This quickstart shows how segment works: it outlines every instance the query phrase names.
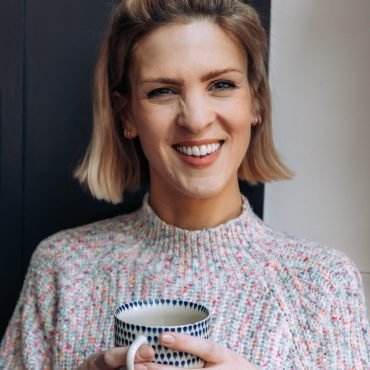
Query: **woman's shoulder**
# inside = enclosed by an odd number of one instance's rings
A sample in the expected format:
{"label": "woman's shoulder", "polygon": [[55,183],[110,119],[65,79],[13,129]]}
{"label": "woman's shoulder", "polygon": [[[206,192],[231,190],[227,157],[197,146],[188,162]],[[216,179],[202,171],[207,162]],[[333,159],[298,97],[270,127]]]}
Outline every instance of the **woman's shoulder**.
{"label": "woman's shoulder", "polygon": [[275,257],[285,272],[298,281],[307,286],[319,286],[321,290],[326,293],[332,295],[349,288],[358,291],[362,289],[360,273],[351,258],[341,251],[318,242],[313,241],[284,232],[279,232],[268,228],[267,234],[271,244],[276,246],[273,249]]}
{"label": "woman's shoulder", "polygon": [[363,287],[360,273],[351,259],[341,251],[310,240],[293,235],[289,233],[276,231],[267,226],[261,226],[257,249],[261,251],[261,255],[265,262],[264,271],[269,278],[268,284],[283,302],[282,304],[287,306],[291,312],[296,314],[297,319],[302,320],[304,326],[308,319],[311,326],[315,328],[317,323],[328,324],[331,319],[330,315],[336,307],[347,312],[357,309],[362,312],[366,311]]}
{"label": "woman's shoulder", "polygon": [[130,242],[133,238],[140,222],[140,218],[137,211],[127,214],[92,222],[87,224],[59,231],[42,240],[35,250],[32,257],[31,264],[40,267],[40,265],[62,262],[67,263],[73,259],[75,262],[79,260],[85,262],[90,259],[94,260],[107,253],[118,245],[124,245]]}

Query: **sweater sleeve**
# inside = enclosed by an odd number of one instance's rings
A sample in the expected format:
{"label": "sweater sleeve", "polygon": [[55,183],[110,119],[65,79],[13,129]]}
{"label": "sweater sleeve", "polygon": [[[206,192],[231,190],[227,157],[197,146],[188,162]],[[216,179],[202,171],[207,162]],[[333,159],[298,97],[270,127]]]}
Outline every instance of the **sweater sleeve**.
{"label": "sweater sleeve", "polygon": [[21,294],[12,317],[9,323],[3,338],[0,349],[0,369],[51,369],[53,356],[54,321],[56,310],[57,301],[56,296],[56,282],[55,275],[52,265],[53,260],[51,250],[45,241],[39,245],[32,257],[25,279]]}
{"label": "sweater sleeve", "polygon": [[360,273],[349,259],[345,257],[345,263],[340,266],[333,278],[333,286],[335,291],[331,307],[330,316],[331,330],[327,332],[335,348],[328,349],[334,354],[333,368],[344,369],[370,369],[370,329],[366,314],[366,309],[365,300]]}

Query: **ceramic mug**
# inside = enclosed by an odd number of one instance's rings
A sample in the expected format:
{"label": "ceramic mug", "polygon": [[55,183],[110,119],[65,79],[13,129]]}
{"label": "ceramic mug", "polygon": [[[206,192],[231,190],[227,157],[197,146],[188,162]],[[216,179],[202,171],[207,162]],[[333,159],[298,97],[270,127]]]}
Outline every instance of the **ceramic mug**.
{"label": "ceramic mug", "polygon": [[154,362],[183,368],[204,368],[204,361],[194,355],[182,352],[177,352],[169,349],[159,344],[159,337],[162,332],[177,332],[209,339],[209,330],[210,312],[206,307],[200,304],[184,300],[170,299],[148,299],[124,304],[118,307],[115,311],[115,346],[129,346],[126,364],[127,370],[134,370],[134,361],[135,355],[139,347],[144,344],[151,345],[155,352],[155,358]]}

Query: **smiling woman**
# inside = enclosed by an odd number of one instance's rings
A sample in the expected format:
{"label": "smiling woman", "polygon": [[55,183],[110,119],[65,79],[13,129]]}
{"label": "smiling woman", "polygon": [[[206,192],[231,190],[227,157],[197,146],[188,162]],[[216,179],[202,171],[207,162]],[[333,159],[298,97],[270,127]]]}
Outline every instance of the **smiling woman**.
{"label": "smiling woman", "polygon": [[[149,108],[142,100],[151,101],[151,105],[162,106],[166,102],[166,107],[152,109],[152,113],[165,114],[169,108],[174,115],[173,102],[169,104],[168,99],[178,97],[183,111],[178,120],[186,122],[184,114],[197,114],[192,105],[200,91],[191,91],[184,102],[184,92],[189,90],[189,84],[195,82],[195,77],[204,84],[208,83],[209,97],[214,96],[213,102],[231,101],[227,109],[232,109],[233,102],[240,101],[239,96],[246,91],[251,95],[249,105],[254,99],[254,123],[262,123],[253,127],[250,145],[244,147],[245,154],[238,166],[238,177],[251,183],[263,182],[290,178],[292,174],[281,162],[272,142],[271,123],[271,106],[269,89],[265,67],[267,40],[256,13],[252,8],[238,1],[224,2],[196,2],[189,4],[185,1],[171,1],[165,4],[161,2],[155,5],[147,4],[149,11],[143,10],[147,6],[137,1],[128,1],[118,8],[112,19],[111,27],[102,48],[96,71],[94,133],[90,147],[84,161],[76,173],[81,182],[88,186],[94,196],[115,203],[121,201],[124,189],[137,187],[146,175],[147,162],[140,166],[138,156],[142,149],[144,137],[131,141],[125,140],[122,130],[128,130],[129,111],[139,114],[138,109],[132,109],[132,104],[142,103],[145,110]],[[232,90],[237,90],[233,100],[227,98]],[[191,69],[199,63],[197,71]],[[206,115],[205,111],[201,108],[201,114]],[[228,77],[232,77],[236,80],[229,81]],[[134,93],[135,99],[129,99]]]}
{"label": "smiling woman", "polygon": [[[186,228],[210,227],[226,221],[224,211],[226,205],[235,204],[234,209],[230,209],[230,214],[238,215],[241,207],[240,194],[238,186],[238,169],[248,148],[252,123],[257,121],[258,103],[253,104],[247,73],[247,58],[240,45],[218,26],[208,21],[200,20],[185,24],[171,24],[153,31],[137,43],[132,56],[132,66],[130,76],[130,100],[127,108],[122,116],[122,123],[131,133],[132,137],[138,137],[149,166],[151,190],[151,205],[158,215],[166,222]],[[208,208],[199,208],[207,212],[206,218],[198,210],[198,218],[194,219],[188,212],[184,215],[188,220],[175,219],[179,216],[177,209],[185,209],[191,200],[201,202],[207,198]],[[177,202],[177,208],[167,206]],[[204,220],[199,225],[199,219]]]}
{"label": "smiling woman", "polygon": [[[125,364],[128,348],[113,348],[113,308],[124,302],[147,299],[153,296],[199,302],[211,310],[211,340],[172,333],[160,336],[161,345],[200,357],[208,368],[242,370],[254,369],[258,366],[271,369],[357,368],[364,369],[370,366],[370,339],[361,282],[358,271],[348,258],[334,250],[272,230],[254,214],[246,198],[240,194],[238,178],[254,183],[290,178],[291,173],[281,162],[272,142],[270,97],[265,68],[266,38],[254,9],[236,0],[127,0],[120,4],[114,14],[96,69],[93,137],[86,156],[75,174],[96,198],[112,202],[121,202],[123,190],[137,186],[144,175],[150,178],[150,189],[141,208],[133,213],[58,233],[43,242],[34,254],[22,294],[3,341],[0,354],[0,366],[7,368],[46,368],[117,369]],[[160,364],[151,347],[143,346],[136,358],[136,369],[173,369],[168,362]]]}

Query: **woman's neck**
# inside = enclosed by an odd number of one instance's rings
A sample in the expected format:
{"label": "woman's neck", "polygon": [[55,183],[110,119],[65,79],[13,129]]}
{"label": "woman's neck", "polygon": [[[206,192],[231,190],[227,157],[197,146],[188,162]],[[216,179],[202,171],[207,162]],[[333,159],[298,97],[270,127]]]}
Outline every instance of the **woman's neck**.
{"label": "woman's neck", "polygon": [[239,188],[234,191],[228,191],[209,198],[193,198],[180,193],[172,194],[168,192],[163,196],[158,195],[153,188],[150,193],[149,203],[158,216],[167,223],[186,230],[198,230],[217,226],[239,216],[242,210],[242,201]]}

